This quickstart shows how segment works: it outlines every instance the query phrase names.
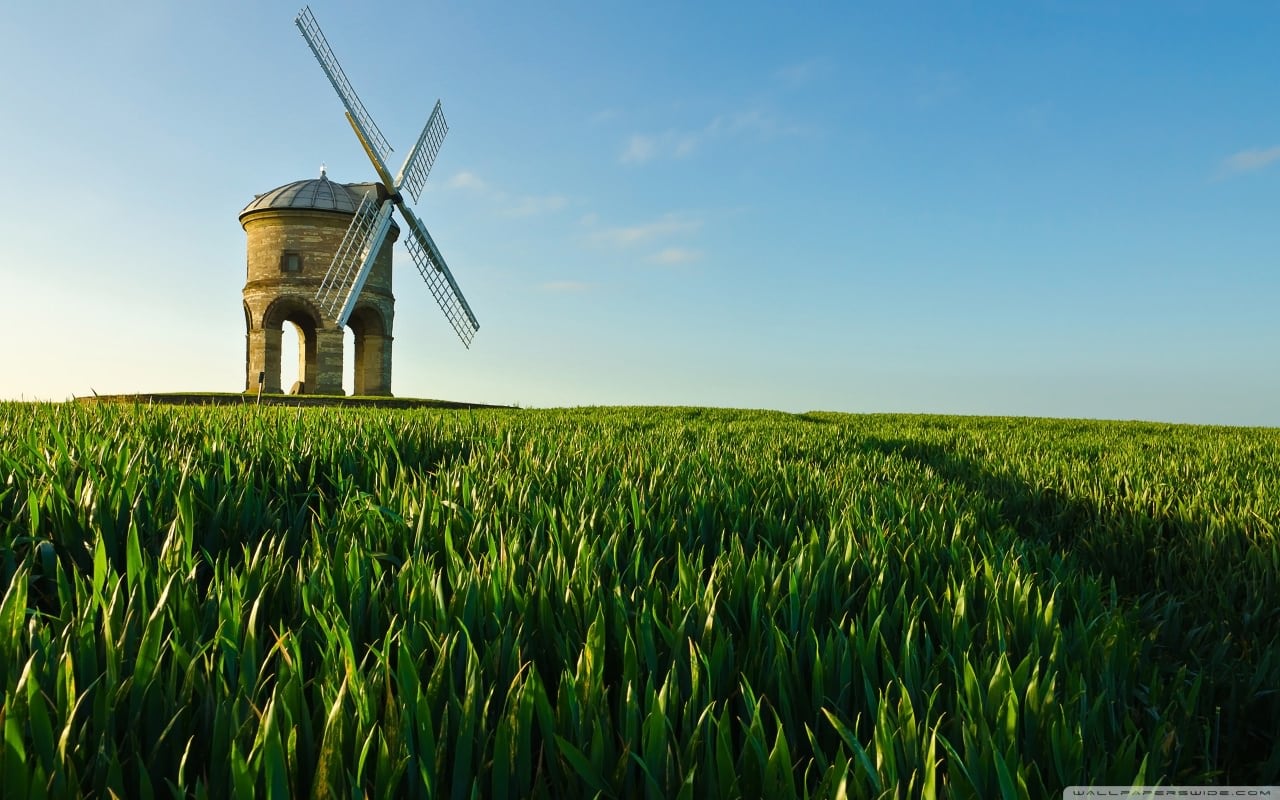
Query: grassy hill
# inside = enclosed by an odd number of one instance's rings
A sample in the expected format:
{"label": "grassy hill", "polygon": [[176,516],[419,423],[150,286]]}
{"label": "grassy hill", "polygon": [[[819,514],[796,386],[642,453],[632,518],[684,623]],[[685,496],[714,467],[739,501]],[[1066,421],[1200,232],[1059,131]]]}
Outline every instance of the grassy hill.
{"label": "grassy hill", "polygon": [[1280,783],[1280,430],[1105,422],[641,408],[553,410],[193,407],[67,404],[0,404],[0,680],[5,794],[185,795],[366,793],[377,796],[618,797],[850,796],[1055,797],[1071,783]]}

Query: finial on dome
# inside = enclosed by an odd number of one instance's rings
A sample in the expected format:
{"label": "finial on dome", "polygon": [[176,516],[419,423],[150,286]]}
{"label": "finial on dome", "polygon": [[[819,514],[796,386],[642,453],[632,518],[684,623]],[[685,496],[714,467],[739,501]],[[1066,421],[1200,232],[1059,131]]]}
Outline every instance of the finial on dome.
{"label": "finial on dome", "polygon": [[323,162],[320,167],[320,179],[326,179],[326,167]]}

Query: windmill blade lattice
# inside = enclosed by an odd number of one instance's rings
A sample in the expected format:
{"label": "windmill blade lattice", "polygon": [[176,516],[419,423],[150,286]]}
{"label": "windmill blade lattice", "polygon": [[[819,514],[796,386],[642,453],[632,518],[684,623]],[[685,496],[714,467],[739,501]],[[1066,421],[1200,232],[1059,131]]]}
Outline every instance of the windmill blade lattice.
{"label": "windmill blade lattice", "polygon": [[362,104],[343,72],[309,8],[304,8],[294,21],[344,105],[347,117],[379,177],[383,190],[380,204],[366,193],[315,297],[325,314],[345,326],[390,227],[392,209],[398,207],[412,231],[405,244],[418,270],[444,314],[467,348],[480,325],[425,226],[403,201],[403,188],[417,201],[448,130],[439,100],[395,179],[391,178],[384,161],[392,149]]}
{"label": "windmill blade lattice", "polygon": [[420,274],[448,320],[463,343],[468,348],[479,325],[467,302],[458,287],[442,256],[421,221],[404,206],[399,207],[409,222],[411,235],[406,242],[406,246]]}
{"label": "windmill blade lattice", "polygon": [[418,140],[406,158],[405,163],[396,179],[397,189],[406,188],[416,203],[449,128],[443,114],[440,101],[438,101]]}
{"label": "windmill blade lattice", "polygon": [[368,144],[384,164],[392,149],[389,143],[360,101],[328,44],[309,7],[304,7],[294,21],[353,120],[354,124]]}
{"label": "windmill blade lattice", "polygon": [[316,294],[316,300],[324,314],[336,320],[340,326],[345,325],[390,226],[392,205],[388,202],[380,204],[373,200],[374,192],[370,191],[365,194],[324,278]]}

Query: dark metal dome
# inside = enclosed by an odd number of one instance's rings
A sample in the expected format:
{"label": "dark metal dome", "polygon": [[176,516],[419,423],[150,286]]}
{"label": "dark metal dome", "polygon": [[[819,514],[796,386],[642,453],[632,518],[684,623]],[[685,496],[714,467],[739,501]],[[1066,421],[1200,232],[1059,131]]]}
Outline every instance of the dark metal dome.
{"label": "dark metal dome", "polygon": [[332,211],[345,214],[354,214],[364,194],[371,191],[376,194],[381,185],[374,183],[356,183],[344,184],[330,181],[322,170],[320,177],[293,182],[256,196],[240,213],[241,218],[253,212],[280,209],[319,210]]}

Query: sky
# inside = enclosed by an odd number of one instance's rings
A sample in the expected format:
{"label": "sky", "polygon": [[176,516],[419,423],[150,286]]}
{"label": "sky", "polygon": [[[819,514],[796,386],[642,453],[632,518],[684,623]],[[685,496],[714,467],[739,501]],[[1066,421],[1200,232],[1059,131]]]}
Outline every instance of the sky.
{"label": "sky", "polygon": [[[310,6],[363,103],[402,159],[439,97],[451,128],[417,208],[481,324],[470,350],[460,344],[401,249],[397,251],[393,390],[396,395],[539,407],[627,404],[1099,418],[1280,427],[1280,5],[1273,3],[1031,0],[874,3],[316,2]],[[94,393],[243,390],[245,237],[236,217],[255,195],[320,173],[347,183],[375,178],[336,97],[293,22],[301,3],[259,2],[0,2],[0,26],[0,300],[9,338],[0,351],[0,399],[62,399]]]}

